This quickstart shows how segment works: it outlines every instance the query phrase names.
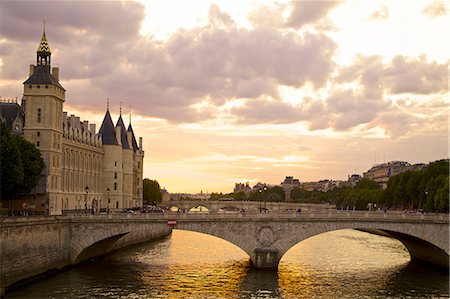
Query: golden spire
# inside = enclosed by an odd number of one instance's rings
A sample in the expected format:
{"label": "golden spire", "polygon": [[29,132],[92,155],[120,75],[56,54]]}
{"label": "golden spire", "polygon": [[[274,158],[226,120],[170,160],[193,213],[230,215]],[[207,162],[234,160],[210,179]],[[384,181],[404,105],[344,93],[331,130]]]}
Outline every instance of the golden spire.
{"label": "golden spire", "polygon": [[51,53],[51,51],[48,42],[46,38],[45,29],[46,19],[44,16],[43,25],[43,33],[40,44],[39,45],[37,52],[42,52]]}

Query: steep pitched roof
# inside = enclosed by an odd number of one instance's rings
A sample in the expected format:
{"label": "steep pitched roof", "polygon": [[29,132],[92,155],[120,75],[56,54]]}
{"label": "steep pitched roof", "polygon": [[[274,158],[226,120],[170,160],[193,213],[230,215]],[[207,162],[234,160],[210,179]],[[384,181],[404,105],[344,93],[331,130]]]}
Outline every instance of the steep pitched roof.
{"label": "steep pitched roof", "polygon": [[8,128],[12,129],[13,124],[14,120],[18,117],[20,118],[23,123],[25,116],[21,106],[16,103],[0,103],[0,119],[4,119]]}
{"label": "steep pitched roof", "polygon": [[116,127],[119,126],[121,131],[121,138],[122,148],[124,148],[128,149],[129,147],[125,126],[121,115],[120,115],[116,125]]}
{"label": "steep pitched roof", "polygon": [[108,109],[106,113],[100,129],[98,134],[101,134],[103,144],[114,145],[118,145],[118,143],[116,137],[115,128],[112,121],[111,116]]}
{"label": "steep pitched roof", "polygon": [[127,131],[132,133],[132,146],[134,151],[135,151],[139,148],[138,147],[134,133],[130,122],[128,129],[127,130]]}
{"label": "steep pitched roof", "polygon": [[65,90],[60,84],[58,80],[50,74],[49,67],[50,66],[42,65],[37,65],[34,71],[34,73],[22,84],[40,84],[55,85]]}

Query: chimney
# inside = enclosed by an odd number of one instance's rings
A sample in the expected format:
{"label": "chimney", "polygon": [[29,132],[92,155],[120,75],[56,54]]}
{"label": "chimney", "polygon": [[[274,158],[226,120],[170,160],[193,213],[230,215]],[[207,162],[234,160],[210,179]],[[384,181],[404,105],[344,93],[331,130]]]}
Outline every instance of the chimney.
{"label": "chimney", "polygon": [[29,76],[31,77],[34,73],[35,69],[35,65],[31,64],[30,63],[29,72]]}
{"label": "chimney", "polygon": [[96,134],[96,124],[90,124],[90,128],[89,129],[92,134]]}
{"label": "chimney", "polygon": [[144,145],[142,145],[143,143],[143,138],[141,137],[139,137],[139,148],[142,152],[143,148],[142,146]]}
{"label": "chimney", "polygon": [[116,133],[116,137],[118,144],[118,145],[122,145],[121,140],[121,127],[117,126],[115,128]]}
{"label": "chimney", "polygon": [[80,117],[75,116],[74,120],[75,124],[74,122],[74,127],[79,130],[80,128]]}
{"label": "chimney", "polygon": [[83,126],[85,131],[88,131],[89,127],[89,122],[85,120],[84,122],[83,120]]}
{"label": "chimney", "polygon": [[52,74],[55,79],[59,82],[59,67],[52,67]]}
{"label": "chimney", "polygon": [[130,149],[133,149],[132,142],[132,132],[127,131],[126,134],[127,132],[127,139],[129,146]]}

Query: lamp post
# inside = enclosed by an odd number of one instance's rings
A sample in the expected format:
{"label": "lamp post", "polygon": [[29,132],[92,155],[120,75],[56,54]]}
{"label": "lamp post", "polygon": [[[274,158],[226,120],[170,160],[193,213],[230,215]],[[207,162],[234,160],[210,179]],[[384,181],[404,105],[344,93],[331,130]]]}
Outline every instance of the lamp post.
{"label": "lamp post", "polygon": [[[264,208],[264,212],[265,212],[267,211],[266,206],[266,201],[265,194],[263,193]],[[268,191],[267,190],[267,186],[264,186],[263,191],[264,192]]]}
{"label": "lamp post", "polygon": [[85,188],[85,215],[87,212],[87,204],[88,196],[89,188],[87,185]]}
{"label": "lamp post", "polygon": [[109,196],[110,191],[109,186],[106,191],[107,191],[107,213],[109,214],[110,199]]}
{"label": "lamp post", "polygon": [[267,191],[267,186],[264,186],[263,189],[259,189],[260,197],[259,202],[260,200],[260,212],[262,212],[261,201],[261,197],[263,198],[264,206],[264,212],[266,212],[266,207],[265,194],[262,193],[266,191]]}
{"label": "lamp post", "polygon": [[[425,204],[427,202],[427,198],[429,191],[428,193],[428,189],[427,189],[424,191],[425,195]],[[418,207],[419,211],[420,212],[421,212],[421,208],[422,204],[421,203],[421,199],[419,202],[419,209]]]}

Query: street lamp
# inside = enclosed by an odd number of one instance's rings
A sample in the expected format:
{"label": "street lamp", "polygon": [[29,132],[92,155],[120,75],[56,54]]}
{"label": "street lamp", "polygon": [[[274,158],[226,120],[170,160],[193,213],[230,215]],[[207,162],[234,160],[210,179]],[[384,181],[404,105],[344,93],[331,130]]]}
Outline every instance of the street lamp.
{"label": "street lamp", "polygon": [[[266,206],[266,201],[265,194],[263,194],[264,208],[264,212],[266,212],[267,211]],[[267,190],[267,186],[264,186],[263,191],[266,192]]]}
{"label": "street lamp", "polygon": [[109,213],[110,200],[109,195],[110,191],[109,186],[106,191],[107,191],[107,201],[108,199],[107,204],[108,202],[107,210],[108,215]]}
{"label": "street lamp", "polygon": [[89,188],[87,185],[85,188],[85,215],[87,212],[87,204],[88,196]]}
{"label": "street lamp", "polygon": [[267,191],[267,186],[264,186],[263,189],[259,189],[260,197],[260,212],[262,211],[261,204],[261,197],[263,198],[264,204],[264,212],[266,212],[266,207],[265,194],[264,196],[263,192]]}

